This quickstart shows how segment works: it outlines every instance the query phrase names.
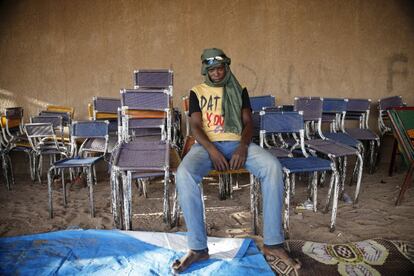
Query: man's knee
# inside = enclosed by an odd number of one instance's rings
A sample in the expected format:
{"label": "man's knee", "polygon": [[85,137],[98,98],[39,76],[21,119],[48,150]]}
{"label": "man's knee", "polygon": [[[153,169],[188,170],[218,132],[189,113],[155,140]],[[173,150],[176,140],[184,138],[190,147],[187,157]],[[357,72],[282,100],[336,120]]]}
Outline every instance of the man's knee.
{"label": "man's knee", "polygon": [[282,174],[282,167],[278,159],[272,156],[266,156],[266,158],[262,164],[266,174],[270,174],[274,176],[274,175],[278,175]]}

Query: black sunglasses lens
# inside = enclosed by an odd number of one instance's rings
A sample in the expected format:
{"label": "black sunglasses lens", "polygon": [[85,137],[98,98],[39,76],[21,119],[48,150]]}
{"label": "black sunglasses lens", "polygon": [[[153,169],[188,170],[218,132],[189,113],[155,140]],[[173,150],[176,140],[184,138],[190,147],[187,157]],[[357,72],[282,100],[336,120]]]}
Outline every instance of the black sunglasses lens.
{"label": "black sunglasses lens", "polygon": [[207,59],[203,61],[204,64],[209,65],[213,64],[215,60],[213,59]]}

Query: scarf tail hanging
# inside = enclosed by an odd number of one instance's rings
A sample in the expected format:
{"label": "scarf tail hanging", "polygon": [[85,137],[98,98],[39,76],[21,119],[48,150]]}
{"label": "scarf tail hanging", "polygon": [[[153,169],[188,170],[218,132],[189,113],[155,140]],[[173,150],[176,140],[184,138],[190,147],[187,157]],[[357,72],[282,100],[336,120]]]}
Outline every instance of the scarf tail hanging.
{"label": "scarf tail hanging", "polygon": [[242,88],[238,81],[232,73],[228,64],[225,64],[226,71],[226,75],[224,79],[218,83],[213,83],[207,73],[205,83],[210,86],[217,87],[223,87],[222,112],[223,117],[224,115],[224,131],[239,134],[241,134],[242,130],[241,107],[242,109]]}

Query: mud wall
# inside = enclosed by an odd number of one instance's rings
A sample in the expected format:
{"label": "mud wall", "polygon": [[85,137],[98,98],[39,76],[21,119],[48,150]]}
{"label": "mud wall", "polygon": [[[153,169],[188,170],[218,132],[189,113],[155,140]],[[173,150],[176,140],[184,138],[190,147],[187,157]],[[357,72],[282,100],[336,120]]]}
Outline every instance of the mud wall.
{"label": "mud wall", "polygon": [[140,68],[173,68],[175,76],[174,99],[176,106],[180,106],[180,99],[193,85],[202,81],[200,74],[200,56],[202,49],[209,47],[221,47],[232,59],[232,69],[241,82],[248,87],[251,95],[274,94],[278,104],[288,104],[297,96],[368,97],[375,101],[379,98],[391,95],[402,95],[409,104],[414,104],[414,8],[410,1],[374,0],[314,0],[310,1],[292,0],[239,0],[213,0],[149,1],[107,0],[85,1],[44,0],[32,1],[7,0],[0,3],[0,108],[19,105],[24,107],[27,116],[35,113],[47,104],[55,104],[75,107],[76,119],[87,118],[87,104],[95,96],[119,97],[119,89],[132,87],[132,70]]}

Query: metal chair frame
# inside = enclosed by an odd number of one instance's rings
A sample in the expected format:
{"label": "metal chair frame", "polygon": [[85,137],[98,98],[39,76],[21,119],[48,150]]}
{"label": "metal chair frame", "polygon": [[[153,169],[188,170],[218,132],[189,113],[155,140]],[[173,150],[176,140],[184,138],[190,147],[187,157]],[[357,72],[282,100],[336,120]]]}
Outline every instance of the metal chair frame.
{"label": "metal chair frame", "polygon": [[[354,200],[354,204],[358,203],[358,198],[361,184],[363,169],[363,149],[362,145],[355,148],[348,145],[344,144],[339,140],[330,139],[325,137],[321,129],[322,121],[322,113],[324,105],[326,110],[328,110],[335,114],[335,117],[341,113],[345,116],[346,101],[328,99],[327,105],[322,97],[295,97],[295,109],[300,110],[299,105],[309,105],[303,108],[304,118],[305,122],[311,123],[314,127],[316,129],[314,137],[310,138],[310,134],[306,135],[309,139],[305,140],[305,145],[312,150],[315,150],[326,155],[330,155],[338,162],[337,166],[341,181],[340,182],[340,196],[344,194],[347,165],[347,158],[350,156],[355,156],[357,161],[353,171],[353,176],[351,180],[351,185],[353,179],[356,178],[356,186]],[[338,123],[334,121],[331,125],[331,129],[336,129]],[[306,116],[310,109],[311,109],[312,116]],[[330,196],[328,193],[328,203]]]}
{"label": "metal chair frame", "polygon": [[[25,124],[24,129],[27,136],[32,147],[33,153],[33,165],[34,172],[38,179],[39,183],[42,183],[41,178],[42,171],[43,165],[43,156],[48,154],[49,158],[51,167],[55,161],[56,163],[56,158],[59,154],[62,157],[67,157],[68,150],[66,146],[59,142],[54,130],[54,125],[51,123],[28,123],[30,124]],[[61,119],[59,116],[58,118],[61,123]]]}
{"label": "metal chair frame", "polygon": [[[27,154],[29,159],[29,164],[30,176],[33,181],[35,180],[34,170],[32,166],[33,162],[32,157],[32,149],[27,137],[24,132],[23,127],[23,107],[13,107],[11,108],[6,108],[0,120],[3,137],[3,145],[7,150],[8,154],[12,151],[18,151],[23,152]],[[15,130],[12,134],[12,129]]]}
{"label": "metal chair frame", "polygon": [[[370,112],[370,107],[371,99],[348,99],[347,109],[346,114],[343,118],[341,126],[342,127],[342,131],[359,140],[362,142],[365,141],[369,142],[369,149],[365,151],[365,155],[369,154],[369,162],[365,162],[369,167],[369,171],[372,175],[373,171],[374,173],[379,148],[381,143],[380,138],[377,134],[370,129],[368,124]],[[345,120],[354,120],[359,119],[359,128],[345,128]],[[365,133],[371,135],[374,139],[362,139],[357,135],[353,132],[358,132]],[[348,116],[348,113],[351,113],[351,116]],[[367,156],[363,156],[366,160]]]}
{"label": "metal chair frame", "polygon": [[[11,190],[11,185],[14,185],[14,177],[13,173],[12,164],[6,145],[3,141],[2,135],[0,135],[0,158],[1,166],[5,183],[7,190]],[[1,129],[1,124],[0,127]]]}
{"label": "metal chair frame", "polygon": [[[118,228],[122,228],[128,230],[132,230],[132,180],[138,178],[144,178],[160,176],[164,176],[163,216],[164,221],[167,225],[171,225],[171,217],[169,193],[170,175],[172,174],[170,166],[170,145],[169,141],[151,142],[122,142],[117,148],[113,157],[113,164],[111,172],[112,206],[115,224]],[[153,155],[154,151],[159,151],[161,147],[165,152],[162,166],[149,165],[137,158],[135,164],[119,164],[121,154],[132,154],[146,156]],[[119,182],[119,176],[122,180],[122,186]],[[122,190],[121,197],[118,193]]]}
{"label": "metal chair frame", "polygon": [[58,141],[60,145],[69,147],[70,145],[70,137],[65,137],[64,129],[64,125],[62,116],[34,116],[30,117],[30,123],[51,123],[55,132]]}
{"label": "metal chair frame", "polygon": [[378,119],[378,128],[382,137],[383,135],[388,134],[392,134],[392,129],[391,127],[386,125],[385,121],[390,119],[389,118],[387,112],[388,109],[396,107],[401,107],[406,106],[406,104],[403,100],[401,96],[393,96],[389,97],[378,99],[378,112],[379,110]]}
{"label": "metal chair frame", "polygon": [[[172,98],[172,90],[166,89],[153,89],[149,90],[135,89],[121,89],[121,102],[122,106],[121,111],[121,116],[122,130],[121,141],[130,140],[131,136],[129,132],[129,121],[135,119],[141,120],[142,119],[163,119],[167,121],[164,124],[152,125],[148,128],[154,129],[156,126],[161,128],[162,141],[166,139],[170,141],[172,140]],[[140,98],[144,98],[152,94],[158,97],[163,102],[155,101],[145,102],[140,102]],[[129,96],[132,100],[128,100]]]}
{"label": "metal chair frame", "polygon": [[[298,172],[313,172],[312,188],[311,189],[314,213],[317,211],[317,185],[318,171],[332,171],[332,173],[329,190],[329,196],[332,192],[332,187],[334,192],[331,220],[329,228],[331,232],[335,230],[336,217],[338,200],[339,188],[338,186],[339,176],[338,172],[336,168],[334,156],[328,155],[330,165],[322,169],[314,166],[314,162],[319,161],[324,162],[328,160],[315,157],[310,157],[305,148],[305,126],[302,112],[271,112],[261,111],[261,131],[260,129],[261,141],[268,133],[295,133],[299,135],[299,139],[300,149],[304,157],[283,158],[279,160],[282,165],[285,178],[285,209],[283,215],[284,227],[287,237],[289,234],[289,210],[290,206],[291,176]],[[293,167],[289,167],[289,163],[294,161],[302,162],[306,162],[307,166],[299,170],[296,168],[292,171]],[[330,204],[328,200],[326,204]]]}
{"label": "metal chair frame", "polygon": [[[155,89],[165,89],[169,91],[169,95],[172,96],[173,94],[173,71],[169,69],[141,69],[134,71],[134,89],[146,90]],[[178,110],[172,109],[171,113],[172,119],[171,129],[172,131],[172,138],[171,142],[173,146],[178,148],[182,146],[183,140],[181,133],[181,120]]]}
{"label": "metal chair frame", "polygon": [[[133,139],[136,133],[131,131],[132,127],[154,134],[160,133],[161,137],[156,139],[161,143],[165,143],[168,153],[172,137],[172,71],[158,70],[140,70],[134,72],[136,82],[135,89],[123,89],[120,91],[121,97],[121,107],[118,111],[118,128],[120,133],[118,137],[119,143],[116,148],[111,171],[111,186],[114,220],[117,227],[128,229],[132,229],[131,210],[131,187],[132,179],[137,179],[143,185],[144,195],[146,195],[146,189],[147,181],[150,177],[159,176],[161,172],[164,176],[164,200],[163,205],[164,221],[167,225],[171,225],[171,216],[169,198],[169,187],[170,179],[169,156],[165,159],[164,166],[159,168],[150,168],[135,166],[127,167],[118,165],[119,153],[122,148],[145,142]],[[167,81],[169,87],[165,87],[165,83],[161,85],[157,84],[157,79],[160,75],[171,79]],[[151,143],[148,144],[147,150],[151,150]],[[119,214],[119,209],[123,209],[123,215]],[[118,181],[121,176],[122,180],[122,186]],[[118,208],[121,204],[123,208]],[[146,172],[150,169],[151,173]]]}
{"label": "metal chair frame", "polygon": [[348,99],[344,98],[323,98],[323,105],[322,116],[327,115],[331,115],[333,116],[332,120],[323,121],[323,117],[322,119],[322,123],[327,122],[330,124],[330,132],[322,132],[322,135],[327,138],[349,146],[356,148],[360,152],[361,156],[364,156],[365,149],[362,143],[348,134],[344,132],[344,128]]}
{"label": "metal chair frame", "polygon": [[[104,97],[100,97],[94,96],[92,102],[88,107],[88,113],[90,113],[90,119],[95,121],[98,120],[105,120],[109,121],[109,139],[107,152],[111,153],[116,144],[118,140],[119,131],[118,124],[118,110],[121,106],[121,100],[118,98]],[[84,145],[84,149],[88,149],[90,151],[98,152],[102,152],[105,141],[101,138],[90,138]]]}
{"label": "metal chair frame", "polygon": [[[95,164],[102,159],[107,151],[107,146],[109,137],[108,130],[109,121],[74,121],[71,126],[71,149],[70,158],[63,159],[56,162],[49,168],[48,175],[49,214],[49,218],[53,218],[53,206],[52,181],[54,172],[58,169],[60,169],[63,193],[63,204],[65,208],[67,206],[66,187],[64,175],[64,169],[82,168],[86,171],[87,177],[87,182],[89,189],[89,194],[88,192],[91,216],[95,217],[95,211],[93,195],[93,187],[97,182]],[[94,157],[83,157],[84,153],[83,146],[88,138],[104,138],[106,142],[104,151],[100,156]],[[77,141],[82,138],[84,141],[78,149]]]}

